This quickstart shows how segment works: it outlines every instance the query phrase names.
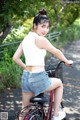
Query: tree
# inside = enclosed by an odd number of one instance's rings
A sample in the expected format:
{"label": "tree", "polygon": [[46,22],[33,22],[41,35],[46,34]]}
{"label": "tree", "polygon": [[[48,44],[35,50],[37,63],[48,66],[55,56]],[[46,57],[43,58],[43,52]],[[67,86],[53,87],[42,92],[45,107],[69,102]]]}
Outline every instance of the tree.
{"label": "tree", "polygon": [[[39,9],[44,8],[48,10],[48,16],[50,17],[53,27],[56,21],[56,17],[60,14],[58,14],[60,10],[64,4],[65,3],[60,3],[60,0],[53,0],[55,1],[49,0],[50,1],[46,0],[34,0],[36,1],[30,0],[12,0],[14,1],[10,0],[0,0],[0,39],[1,37],[0,44],[1,44],[3,40],[7,35],[10,32],[11,26],[15,26],[17,22],[19,24],[17,25],[22,25],[24,20],[28,18],[30,18],[34,16],[38,11]],[[66,5],[66,6],[64,10],[60,15],[60,20],[61,18],[60,24],[62,25],[64,20],[64,25],[67,26],[73,22],[78,16],[79,18],[80,13],[80,9],[79,4],[70,4]],[[55,7],[57,4],[57,9],[56,9],[57,11],[55,12]],[[58,4],[59,3],[61,4]]]}

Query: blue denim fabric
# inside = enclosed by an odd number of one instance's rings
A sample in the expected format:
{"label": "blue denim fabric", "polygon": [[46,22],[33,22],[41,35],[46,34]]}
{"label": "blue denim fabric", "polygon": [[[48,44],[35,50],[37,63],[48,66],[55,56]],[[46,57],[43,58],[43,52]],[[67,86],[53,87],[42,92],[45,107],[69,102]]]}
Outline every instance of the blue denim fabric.
{"label": "blue denim fabric", "polygon": [[32,92],[36,95],[35,96],[41,93],[42,93],[50,87],[51,83],[50,78],[49,80],[48,74],[44,71],[36,73],[31,72],[24,70],[22,76],[22,92]]}

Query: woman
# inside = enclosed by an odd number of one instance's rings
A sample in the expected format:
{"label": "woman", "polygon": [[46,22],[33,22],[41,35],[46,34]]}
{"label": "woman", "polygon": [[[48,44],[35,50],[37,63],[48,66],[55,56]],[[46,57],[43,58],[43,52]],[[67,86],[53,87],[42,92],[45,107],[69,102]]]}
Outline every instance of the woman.
{"label": "woman", "polygon": [[[73,62],[72,60],[68,60],[59,49],[55,48],[45,37],[45,35],[49,32],[50,22],[50,21],[45,10],[44,9],[39,11],[39,14],[34,17],[32,31],[28,33],[28,34],[24,39],[21,44],[20,44],[13,57],[13,59],[18,65],[24,69],[22,77],[22,108],[28,105],[31,97],[32,97],[41,93],[51,91],[49,90],[54,90],[54,113],[53,120],[59,120],[63,119],[66,115],[64,111],[59,111],[59,108],[61,101],[63,93],[63,86],[61,80],[57,78],[49,78],[45,71],[45,67],[44,69],[45,64],[44,60],[46,53],[46,51],[48,51],[53,54],[62,61],[64,61],[66,65],[70,66]],[[20,58],[23,53],[24,53],[25,61],[27,63],[23,63],[21,59]]]}

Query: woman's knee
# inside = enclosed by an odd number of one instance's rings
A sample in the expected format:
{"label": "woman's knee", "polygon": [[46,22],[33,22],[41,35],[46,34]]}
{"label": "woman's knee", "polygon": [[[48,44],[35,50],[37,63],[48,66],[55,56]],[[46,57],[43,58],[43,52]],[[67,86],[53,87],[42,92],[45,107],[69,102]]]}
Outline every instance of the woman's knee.
{"label": "woman's knee", "polygon": [[61,79],[57,78],[57,81],[60,86],[63,86]]}
{"label": "woman's knee", "polygon": [[55,78],[51,78],[51,86],[44,92],[47,92],[51,90],[53,90],[59,87],[61,87],[63,90],[63,85],[61,79]]}
{"label": "woman's knee", "polygon": [[53,77],[52,84],[53,88],[62,87],[63,87],[63,85],[61,79],[57,78],[55,78],[55,81]]}
{"label": "woman's knee", "polygon": [[53,89],[59,88],[63,89],[63,85],[61,79],[58,79],[58,77],[55,81],[54,83],[53,81]]}

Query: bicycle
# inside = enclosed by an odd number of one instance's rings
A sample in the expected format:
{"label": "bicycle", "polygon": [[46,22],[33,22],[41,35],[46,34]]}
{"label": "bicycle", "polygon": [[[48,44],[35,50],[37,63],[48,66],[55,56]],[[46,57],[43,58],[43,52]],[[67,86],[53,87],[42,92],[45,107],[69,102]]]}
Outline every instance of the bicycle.
{"label": "bicycle", "polygon": [[[50,95],[49,99],[43,95],[45,94],[43,93],[42,93],[35,97],[32,97],[30,100],[31,104],[27,106],[20,111],[16,114],[18,120],[19,120],[19,116],[20,114],[23,118],[23,120],[51,120],[52,116],[52,111],[53,111],[52,107],[53,103],[53,91],[50,91]],[[46,69],[46,73],[47,72],[49,77],[59,77],[58,72],[59,68],[60,70],[61,65],[63,62],[64,61],[60,61],[55,69],[48,70],[48,72]],[[65,107],[63,106],[63,102],[61,102],[61,108]],[[65,120],[66,120],[66,118],[62,119]],[[63,78],[62,81],[63,83]]]}

